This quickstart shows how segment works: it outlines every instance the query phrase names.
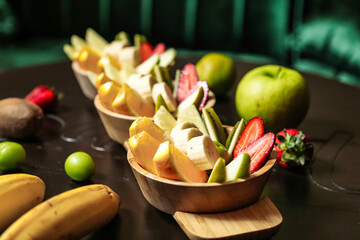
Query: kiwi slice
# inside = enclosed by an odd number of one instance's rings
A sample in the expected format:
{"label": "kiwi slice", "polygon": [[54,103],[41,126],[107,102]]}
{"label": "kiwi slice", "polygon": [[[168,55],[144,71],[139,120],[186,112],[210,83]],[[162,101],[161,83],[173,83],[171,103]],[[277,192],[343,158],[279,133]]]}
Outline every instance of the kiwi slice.
{"label": "kiwi slice", "polygon": [[167,68],[160,67],[159,65],[155,65],[153,69],[153,72],[158,83],[159,82],[164,82],[168,85],[172,92],[173,90],[173,86],[171,78]]}
{"label": "kiwi slice", "polygon": [[245,127],[245,123],[244,119],[241,119],[241,120],[237,122],[227,138],[225,146],[228,150],[230,157],[232,157],[232,154],[235,147],[236,143],[238,140]]}
{"label": "kiwi slice", "polygon": [[209,133],[209,135],[213,141],[215,141],[219,142],[224,145],[225,145],[226,139],[225,131],[224,130],[221,122],[218,116],[214,110],[213,108],[204,108],[202,111],[202,116],[204,120],[206,126]]}
{"label": "kiwi slice", "polygon": [[230,156],[225,146],[219,142],[217,141],[213,141],[216,148],[221,157],[225,160],[226,163],[228,163],[230,159]]}

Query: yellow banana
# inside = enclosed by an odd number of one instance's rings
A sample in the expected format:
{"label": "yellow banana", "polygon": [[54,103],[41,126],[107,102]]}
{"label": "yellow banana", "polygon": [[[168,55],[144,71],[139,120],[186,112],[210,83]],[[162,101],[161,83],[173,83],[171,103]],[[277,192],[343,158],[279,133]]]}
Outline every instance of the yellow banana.
{"label": "yellow banana", "polygon": [[45,185],[43,181],[38,177],[33,175],[25,174],[9,174],[0,176],[0,233],[13,222],[27,211],[32,208],[43,200],[45,191]]}
{"label": "yellow banana", "polygon": [[58,239],[77,239],[95,230],[108,222],[117,214],[120,202],[119,196],[107,186],[99,184],[93,184],[64,192],[49,199],[40,204],[26,213],[15,222],[1,235],[0,240],[13,240],[17,239],[26,240],[35,239],[39,240]]}

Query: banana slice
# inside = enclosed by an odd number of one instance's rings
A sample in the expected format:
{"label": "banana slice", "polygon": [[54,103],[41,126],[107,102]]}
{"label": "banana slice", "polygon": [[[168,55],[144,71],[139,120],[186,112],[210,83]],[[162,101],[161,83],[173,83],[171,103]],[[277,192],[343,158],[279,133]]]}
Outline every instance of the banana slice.
{"label": "banana slice", "polygon": [[140,52],[138,48],[134,47],[126,47],[122,49],[121,50],[118,54],[118,59],[122,66],[123,65],[127,65],[135,68],[137,66],[140,64]]}
{"label": "banana slice", "polygon": [[177,134],[182,130],[189,128],[197,128],[197,127],[194,123],[186,121],[184,122],[179,123],[174,127],[173,128],[170,134],[173,139],[174,139]]}
{"label": "banana slice", "polygon": [[131,88],[135,90],[147,101],[151,103],[153,103],[152,93],[152,89],[154,85],[156,82],[155,78],[150,74],[143,75],[141,74],[133,74],[128,78],[127,83]]}
{"label": "banana slice", "polygon": [[220,156],[213,142],[209,136],[202,135],[202,136],[195,137],[188,141],[187,146],[187,154],[188,156],[200,170],[208,170],[213,168],[217,160]]}
{"label": "banana slice", "polygon": [[201,136],[203,135],[201,131],[197,128],[188,128],[178,132],[178,133],[174,138],[174,143],[175,147],[176,147],[185,154],[187,154],[187,149],[188,143],[191,139],[195,137]]}
{"label": "banana slice", "polygon": [[175,111],[177,107],[177,103],[173,95],[171,90],[165,82],[162,82],[154,84],[152,91],[152,93],[153,101],[156,102],[157,101],[157,97],[160,93],[162,95],[168,108],[170,112],[174,112]]}

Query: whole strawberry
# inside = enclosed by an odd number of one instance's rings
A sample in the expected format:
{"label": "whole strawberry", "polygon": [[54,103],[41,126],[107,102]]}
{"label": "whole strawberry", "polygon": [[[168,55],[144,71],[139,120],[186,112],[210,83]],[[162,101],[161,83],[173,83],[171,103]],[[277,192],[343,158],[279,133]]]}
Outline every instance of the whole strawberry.
{"label": "whole strawberry", "polygon": [[277,134],[277,140],[276,138],[275,148],[277,152],[277,162],[282,166],[289,169],[302,169],[308,166],[312,160],[313,150],[313,146],[310,142],[307,136],[302,132],[296,129],[285,129]]}
{"label": "whole strawberry", "polygon": [[44,112],[50,112],[55,110],[58,104],[58,100],[60,96],[60,95],[56,93],[56,92],[44,85],[40,85],[42,86],[35,87],[25,98],[25,99],[34,103],[41,107]]}

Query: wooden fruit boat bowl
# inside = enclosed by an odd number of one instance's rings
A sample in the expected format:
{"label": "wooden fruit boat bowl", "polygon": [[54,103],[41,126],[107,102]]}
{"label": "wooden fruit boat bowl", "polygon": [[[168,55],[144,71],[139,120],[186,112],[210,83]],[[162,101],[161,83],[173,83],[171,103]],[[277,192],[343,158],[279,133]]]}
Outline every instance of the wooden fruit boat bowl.
{"label": "wooden fruit boat bowl", "polygon": [[203,213],[213,213],[224,212],[242,208],[250,205],[256,202],[260,197],[264,187],[270,175],[272,168],[277,160],[271,159],[260,169],[245,180],[239,179],[238,180],[224,183],[191,183],[171,180],[159,177],[147,171],[138,165],[131,152],[132,151],[128,151],[128,160],[140,188],[144,196],[149,203],[158,209],[169,214],[173,214],[177,211]]}
{"label": "wooden fruit boat bowl", "polygon": [[102,122],[109,137],[114,141],[121,144],[125,144],[123,143],[128,140],[129,136],[129,128],[133,121],[137,119],[139,117],[121,114],[111,111],[107,109],[102,105],[98,96],[96,95],[94,99],[94,104],[96,108]]}
{"label": "wooden fruit boat bowl", "polygon": [[74,61],[73,61],[71,65],[72,69],[80,87],[84,95],[91,100],[93,100],[97,94],[97,91],[95,87],[91,82],[89,79],[86,71],[80,68],[78,64]]}
{"label": "wooden fruit boat bowl", "polygon": [[159,210],[172,215],[190,239],[267,239],[274,235],[278,230],[282,221],[282,216],[278,210],[268,197],[261,198],[262,191],[271,173],[273,167],[276,162],[275,156],[276,152],[272,153],[270,158],[264,166],[245,180],[240,180],[224,183],[191,183],[175,181],[162,178],[150,173],[138,165],[131,152],[132,151],[128,151],[128,160],[142,193],[146,200],[153,206]]}
{"label": "wooden fruit boat bowl", "polygon": [[[129,138],[129,128],[133,121],[140,117],[126,115],[117,113],[109,110],[104,107],[101,103],[99,97],[96,95],[94,99],[94,104],[96,108],[102,122],[109,137],[114,141],[123,145],[124,145],[125,141]],[[209,97],[205,107],[209,108],[214,106],[216,102],[215,94],[213,92],[209,92]]]}

